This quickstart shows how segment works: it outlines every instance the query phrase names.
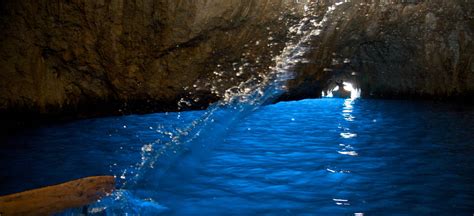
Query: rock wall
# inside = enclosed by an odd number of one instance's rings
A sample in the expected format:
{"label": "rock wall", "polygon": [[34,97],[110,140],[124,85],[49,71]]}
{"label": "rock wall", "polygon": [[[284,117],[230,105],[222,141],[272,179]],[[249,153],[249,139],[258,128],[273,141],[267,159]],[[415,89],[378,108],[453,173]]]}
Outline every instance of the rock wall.
{"label": "rock wall", "polygon": [[[220,92],[256,74],[265,73],[272,62],[272,57],[282,49],[286,40],[288,27],[300,17],[307,1],[299,0],[133,0],[73,0],[41,1],[25,0],[19,1],[5,0],[0,3],[0,112],[8,116],[12,113],[68,116],[175,110],[181,98],[191,98],[189,107],[198,108],[218,99]],[[378,0],[354,0],[338,6],[320,35],[313,40],[311,50],[307,55],[308,62],[297,66],[297,76],[290,84],[290,91],[280,99],[295,99],[320,96],[322,90],[330,87],[336,78],[355,82],[367,97],[450,97],[464,95],[472,96],[474,91],[473,42],[473,18],[474,2],[469,0],[438,1]],[[327,9],[335,0],[316,0],[319,13],[314,19],[321,19]]]}
{"label": "rock wall", "polygon": [[309,63],[301,67],[299,78],[292,82],[293,89],[283,99],[294,99],[319,96],[321,91],[335,86],[334,80],[343,80],[352,82],[361,89],[364,97],[395,98],[462,99],[468,102],[474,101],[474,1],[459,0],[445,1],[438,0],[424,1],[368,1],[356,0],[340,5],[336,10],[320,36],[313,41],[313,51],[308,54]]}
{"label": "rock wall", "polygon": [[[305,1],[283,0],[197,0],[193,1],[179,0],[101,0],[41,1],[1,1],[0,70],[0,111],[9,112],[69,115],[112,112],[110,113],[150,111],[176,109],[179,99],[190,94],[202,97],[194,101],[193,107],[205,106],[209,102],[217,99],[207,86],[217,68],[231,72],[233,77],[235,64],[243,61],[242,53],[251,52],[253,56],[260,56],[261,68],[272,59],[268,52],[278,52],[282,45],[268,46],[267,37],[285,38],[288,19],[302,13]],[[221,88],[229,87],[245,76],[223,82]]]}

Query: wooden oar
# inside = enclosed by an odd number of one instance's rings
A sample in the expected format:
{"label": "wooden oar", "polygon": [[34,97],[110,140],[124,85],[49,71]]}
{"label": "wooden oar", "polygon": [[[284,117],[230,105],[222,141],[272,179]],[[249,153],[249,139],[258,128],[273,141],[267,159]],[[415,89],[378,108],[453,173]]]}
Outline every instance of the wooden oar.
{"label": "wooden oar", "polygon": [[4,196],[0,197],[0,216],[19,215],[51,215],[65,210],[71,208],[75,208],[87,205],[96,201],[114,190],[115,186],[115,180],[113,176],[95,176],[80,179],[60,184],[32,190]]}

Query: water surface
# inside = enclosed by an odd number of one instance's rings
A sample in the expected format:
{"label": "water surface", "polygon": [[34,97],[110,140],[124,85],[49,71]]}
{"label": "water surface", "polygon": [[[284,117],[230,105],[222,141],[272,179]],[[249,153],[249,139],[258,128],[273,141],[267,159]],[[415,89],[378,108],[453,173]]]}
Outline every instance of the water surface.
{"label": "water surface", "polygon": [[[370,215],[472,215],[474,209],[474,109],[465,106],[426,102],[371,100],[316,99],[281,103],[264,107],[232,124],[222,124],[222,130],[205,132],[204,136],[213,137],[205,141],[215,148],[206,148],[207,155],[182,154],[175,164],[163,171],[158,163],[154,169],[146,167],[141,170],[144,180],[129,188],[125,184],[124,191],[128,207],[121,203],[114,203],[105,210],[101,209],[99,204],[90,207],[91,212],[160,214],[167,215],[349,215],[360,212]],[[132,176],[141,160],[144,145],[152,143],[166,143],[170,138],[163,131],[172,133],[202,115],[203,111],[177,113],[162,113],[86,120],[29,131],[11,139],[1,147],[0,156],[0,194],[6,194],[91,175],[113,174],[117,176],[120,187]],[[225,115],[213,120],[216,128],[226,119]],[[160,175],[153,174],[160,171]]]}

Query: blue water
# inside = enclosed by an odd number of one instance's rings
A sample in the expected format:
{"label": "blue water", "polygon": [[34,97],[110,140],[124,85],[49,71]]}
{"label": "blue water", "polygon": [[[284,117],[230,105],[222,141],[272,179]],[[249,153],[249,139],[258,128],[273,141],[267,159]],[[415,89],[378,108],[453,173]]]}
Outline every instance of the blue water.
{"label": "blue water", "polygon": [[[201,154],[177,153],[177,160],[163,168],[158,160],[153,169],[141,166],[142,158],[151,157],[141,151],[144,145],[153,144],[154,152],[160,144],[168,143],[179,130],[203,115],[204,111],[127,116],[86,120],[27,131],[10,138],[0,149],[0,194],[6,194],[92,175],[112,174],[117,176],[119,190],[115,197],[90,206],[90,212],[125,214],[172,215],[353,215],[360,212],[366,215],[473,215],[474,208],[474,108],[466,106],[427,102],[372,100],[317,99],[281,103],[263,107],[246,116],[237,116],[236,121],[229,123],[225,112],[213,120],[211,131],[201,131]],[[137,182],[129,183],[137,173],[141,176]]]}

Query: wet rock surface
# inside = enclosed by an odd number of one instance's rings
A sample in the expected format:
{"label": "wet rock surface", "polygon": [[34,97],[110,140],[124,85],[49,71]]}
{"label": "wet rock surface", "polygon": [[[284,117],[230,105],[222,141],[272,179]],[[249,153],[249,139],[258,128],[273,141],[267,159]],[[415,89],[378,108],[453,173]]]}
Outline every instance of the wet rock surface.
{"label": "wet rock surface", "polygon": [[[208,103],[218,100],[224,90],[260,73],[267,73],[273,57],[286,45],[288,27],[303,14],[305,1],[275,0],[242,0],[154,1],[150,0],[130,1],[48,1],[40,2],[28,1],[2,1],[0,25],[0,109],[4,116],[24,115],[89,117],[96,115],[146,112],[205,107]],[[474,91],[473,38],[473,1],[353,1],[339,5],[320,35],[313,40],[306,62],[297,67],[297,77],[289,83],[290,91],[279,99],[284,100],[317,97],[337,79],[351,81],[361,88],[364,95],[370,97],[424,97],[433,98],[466,95],[472,97]],[[320,20],[327,8],[335,1],[318,1]],[[178,106],[182,98],[186,99],[184,106]]]}

